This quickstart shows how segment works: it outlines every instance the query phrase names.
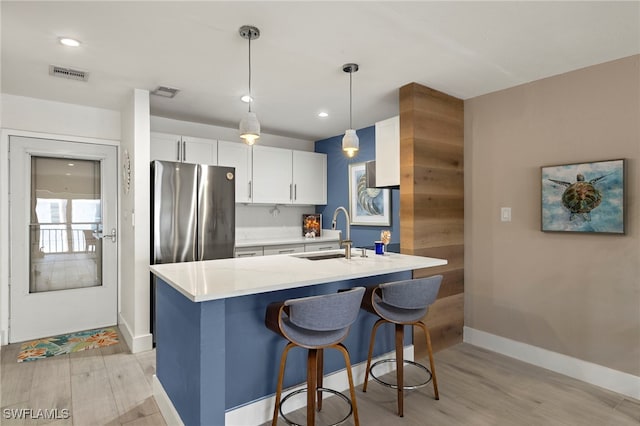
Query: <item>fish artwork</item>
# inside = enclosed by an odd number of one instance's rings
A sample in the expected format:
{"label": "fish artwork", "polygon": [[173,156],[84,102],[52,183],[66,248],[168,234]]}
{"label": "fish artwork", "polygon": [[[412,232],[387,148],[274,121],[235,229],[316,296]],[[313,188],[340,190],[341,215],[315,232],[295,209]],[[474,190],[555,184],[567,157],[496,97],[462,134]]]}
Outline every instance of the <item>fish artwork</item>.
{"label": "fish artwork", "polygon": [[572,221],[579,217],[587,221],[591,221],[591,211],[596,208],[601,204],[603,197],[602,193],[596,186],[597,183],[606,178],[609,174],[600,176],[586,182],[584,174],[577,174],[575,183],[568,182],[554,179],[548,179],[549,181],[566,188],[561,198],[563,206],[569,210],[569,220]]}

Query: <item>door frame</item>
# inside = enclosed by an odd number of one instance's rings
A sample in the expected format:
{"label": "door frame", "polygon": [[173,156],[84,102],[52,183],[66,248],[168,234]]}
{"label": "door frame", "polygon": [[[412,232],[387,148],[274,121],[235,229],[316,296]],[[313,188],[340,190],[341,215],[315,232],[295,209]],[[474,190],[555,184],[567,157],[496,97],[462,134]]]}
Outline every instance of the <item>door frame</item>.
{"label": "door frame", "polygon": [[[0,129],[0,207],[0,256],[0,345],[8,345],[9,329],[10,305],[9,279],[10,275],[10,257],[11,253],[10,244],[11,240],[9,194],[9,140],[10,136],[26,137],[101,145],[116,146],[117,170],[121,169],[120,141],[109,139],[105,139],[39,132],[8,129]],[[117,269],[116,273],[117,303],[118,318],[121,310],[121,252],[120,237],[117,241]],[[116,200],[118,213],[120,211],[121,201],[121,192],[117,191]],[[116,171],[117,184],[119,189],[121,184],[121,174]],[[121,220],[117,222],[117,235],[121,236]]]}

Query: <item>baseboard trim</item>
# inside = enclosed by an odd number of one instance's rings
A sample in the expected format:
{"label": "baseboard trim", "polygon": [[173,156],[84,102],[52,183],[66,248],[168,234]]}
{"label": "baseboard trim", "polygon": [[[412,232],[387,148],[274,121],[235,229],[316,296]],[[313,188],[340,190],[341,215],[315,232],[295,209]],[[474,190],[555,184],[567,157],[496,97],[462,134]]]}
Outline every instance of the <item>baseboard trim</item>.
{"label": "baseboard trim", "polygon": [[[275,401],[275,396],[272,395],[231,410],[227,411],[225,415],[225,425],[232,426],[245,426],[248,424],[262,424],[268,421],[272,418]],[[340,391],[344,391],[349,387],[346,369],[343,369],[323,377],[323,386]],[[351,366],[352,370],[354,386],[359,386],[364,382],[364,378],[366,366],[366,361]],[[404,348],[404,358],[410,361],[414,361],[414,347],[411,345]],[[288,401],[287,412],[294,411],[305,406],[300,403],[296,404],[293,398],[290,403]],[[395,370],[393,363],[385,363],[378,368],[385,374]],[[390,358],[395,358],[395,352],[389,352],[373,359],[373,362],[383,359]],[[307,385],[303,384],[302,385],[287,389],[286,393],[304,388]]]}
{"label": "baseboard trim", "polygon": [[134,336],[128,324],[121,314],[119,312],[118,317],[118,327],[131,353],[137,353],[153,349],[152,334],[148,333],[140,336]]}
{"label": "baseboard trim", "polygon": [[612,391],[636,399],[640,399],[640,377],[555,352],[464,326],[463,332],[463,342],[495,352],[586,382]]}
{"label": "baseboard trim", "polygon": [[184,425],[177,411],[173,405],[168,395],[156,375],[152,375],[152,387],[153,395],[160,411],[165,420],[166,424],[172,426],[184,426]]}

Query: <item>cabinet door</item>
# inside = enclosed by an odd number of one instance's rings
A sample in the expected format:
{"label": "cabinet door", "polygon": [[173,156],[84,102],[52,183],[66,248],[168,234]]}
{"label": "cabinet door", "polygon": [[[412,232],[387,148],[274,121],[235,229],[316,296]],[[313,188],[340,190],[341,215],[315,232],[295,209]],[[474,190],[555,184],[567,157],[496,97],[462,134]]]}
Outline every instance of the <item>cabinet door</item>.
{"label": "cabinet door", "polygon": [[173,161],[180,161],[181,155],[181,137],[178,135],[167,134],[154,132],[151,132],[150,139],[150,160]]}
{"label": "cabinet door", "polygon": [[217,165],[217,141],[208,139],[183,136],[182,139],[182,154],[181,161],[187,163],[198,164]]}
{"label": "cabinet door", "polygon": [[382,187],[387,186],[396,186],[400,184],[400,128],[399,115],[392,118],[375,123],[376,175],[376,186]]}
{"label": "cabinet door", "polygon": [[315,205],[327,203],[327,191],[326,187],[327,177],[327,159],[326,154],[312,152],[298,151],[293,151],[293,204],[300,204]]}
{"label": "cabinet door", "polygon": [[330,242],[315,243],[305,244],[305,252],[320,251],[332,250],[339,249],[341,244],[337,241],[328,241]]}
{"label": "cabinet door", "polygon": [[292,184],[292,150],[261,146],[253,146],[253,203],[281,204],[290,204],[292,200],[293,187]]}
{"label": "cabinet door", "polygon": [[264,256],[270,255],[287,254],[300,253],[304,252],[304,244],[291,244],[287,245],[264,246]]}
{"label": "cabinet door", "polygon": [[251,161],[251,147],[243,143],[239,143],[223,141],[218,141],[218,165],[223,166],[235,167],[236,197],[236,203],[248,203],[252,201],[251,192],[252,194]]}
{"label": "cabinet door", "polygon": [[237,258],[246,257],[250,257],[263,256],[263,247],[261,246],[257,246],[255,247],[250,247],[236,248],[235,253],[235,257]]}

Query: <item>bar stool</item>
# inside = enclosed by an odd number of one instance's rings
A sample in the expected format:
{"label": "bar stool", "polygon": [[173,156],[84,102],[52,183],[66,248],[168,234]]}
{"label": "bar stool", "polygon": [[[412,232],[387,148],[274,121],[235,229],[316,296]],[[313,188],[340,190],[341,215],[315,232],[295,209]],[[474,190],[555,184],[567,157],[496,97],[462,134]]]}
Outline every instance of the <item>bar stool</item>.
{"label": "bar stool", "polygon": [[[366,392],[369,374],[379,383],[397,390],[398,406],[398,415],[403,418],[403,389],[414,389],[425,386],[432,380],[436,401],[439,397],[429,330],[421,320],[426,314],[430,305],[436,300],[443,277],[441,274],[427,278],[413,279],[381,284],[376,287],[369,288],[363,299],[362,308],[380,317],[373,327],[371,335],[366,370],[362,392]],[[403,359],[404,325],[418,326],[423,330],[425,335],[431,370],[417,363]],[[395,344],[396,358],[381,360],[371,365],[376,332],[379,326],[384,323],[390,323],[395,324]],[[411,386],[404,386],[404,363],[411,364],[425,371],[429,376],[427,380],[422,383]],[[383,381],[374,375],[372,370],[378,364],[396,361],[396,384],[391,384]]]}
{"label": "bar stool", "polygon": [[[345,418],[333,425],[341,424],[353,413],[355,425],[359,425],[359,421],[349,353],[341,342],[347,337],[351,324],[356,320],[365,290],[365,287],[356,287],[352,289],[331,294],[295,299],[272,303],[267,307],[265,325],[271,330],[288,340],[281,357],[272,425],[276,425],[279,412],[287,423],[294,424],[282,413],[282,406],[290,396],[307,391],[307,425],[315,425],[315,410],[321,411],[322,405],[322,392],[328,392],[343,398],[350,404],[350,411]],[[344,357],[348,376],[351,400],[337,391],[322,387],[323,377],[323,351],[326,347],[338,349]],[[289,394],[281,401],[281,397],[286,361],[289,350],[296,346],[308,349],[307,364],[307,388]]]}

